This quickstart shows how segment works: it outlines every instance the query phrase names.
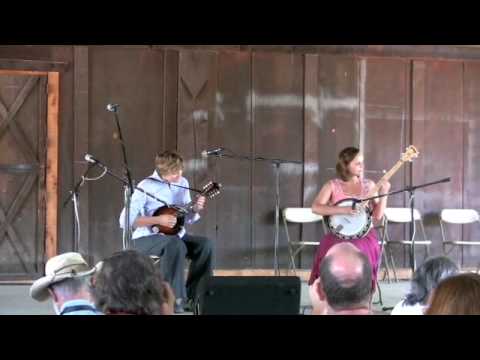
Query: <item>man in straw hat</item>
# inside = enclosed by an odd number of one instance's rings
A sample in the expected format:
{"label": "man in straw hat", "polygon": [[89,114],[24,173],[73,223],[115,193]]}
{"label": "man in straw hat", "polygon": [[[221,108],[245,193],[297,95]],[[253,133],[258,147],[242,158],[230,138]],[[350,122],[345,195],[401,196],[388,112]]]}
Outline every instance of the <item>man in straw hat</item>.
{"label": "man in straw hat", "polygon": [[88,264],[79,253],[69,252],[51,258],[47,261],[45,271],[45,276],[35,281],[30,288],[30,296],[35,300],[42,302],[50,298],[52,300],[55,313],[59,315],[95,315],[101,313],[95,309],[90,291],[90,283],[92,275],[95,273],[96,267],[89,268]]}

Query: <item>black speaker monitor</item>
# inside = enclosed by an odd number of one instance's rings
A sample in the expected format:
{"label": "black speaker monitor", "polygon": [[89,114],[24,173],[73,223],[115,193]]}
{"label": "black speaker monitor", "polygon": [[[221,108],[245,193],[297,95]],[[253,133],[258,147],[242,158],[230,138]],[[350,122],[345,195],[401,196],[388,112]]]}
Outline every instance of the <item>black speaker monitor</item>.
{"label": "black speaker monitor", "polygon": [[195,313],[199,315],[298,315],[300,310],[301,281],[299,277],[291,276],[231,276],[217,277],[213,276],[204,278],[199,285],[196,304],[195,305]]}

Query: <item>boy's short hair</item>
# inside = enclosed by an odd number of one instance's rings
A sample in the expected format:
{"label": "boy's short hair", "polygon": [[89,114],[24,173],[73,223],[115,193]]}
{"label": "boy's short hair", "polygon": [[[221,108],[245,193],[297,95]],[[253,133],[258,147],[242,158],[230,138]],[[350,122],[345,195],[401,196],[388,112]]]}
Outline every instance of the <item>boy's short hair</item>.
{"label": "boy's short hair", "polygon": [[156,155],[155,159],[155,163],[156,169],[160,176],[164,176],[170,174],[175,173],[184,169],[183,158],[177,152],[168,150]]}

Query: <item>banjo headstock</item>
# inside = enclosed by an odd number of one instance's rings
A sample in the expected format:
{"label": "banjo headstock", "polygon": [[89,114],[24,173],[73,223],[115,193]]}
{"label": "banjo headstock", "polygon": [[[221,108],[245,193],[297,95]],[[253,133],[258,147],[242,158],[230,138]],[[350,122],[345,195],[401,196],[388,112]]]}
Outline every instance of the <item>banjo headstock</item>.
{"label": "banjo headstock", "polygon": [[415,146],[411,145],[407,147],[405,152],[401,154],[401,161],[404,162],[411,161],[419,156],[419,153]]}

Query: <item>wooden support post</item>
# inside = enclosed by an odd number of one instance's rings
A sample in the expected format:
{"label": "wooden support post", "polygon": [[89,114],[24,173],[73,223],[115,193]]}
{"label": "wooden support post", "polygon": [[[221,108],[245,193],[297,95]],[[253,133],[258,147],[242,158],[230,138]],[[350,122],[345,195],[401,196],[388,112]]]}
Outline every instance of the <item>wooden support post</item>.
{"label": "wooden support post", "polygon": [[46,192],[46,223],[45,246],[46,255],[48,259],[57,254],[58,246],[58,176],[59,170],[58,166],[59,148],[59,72],[49,72],[48,75],[47,135]]}

